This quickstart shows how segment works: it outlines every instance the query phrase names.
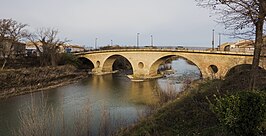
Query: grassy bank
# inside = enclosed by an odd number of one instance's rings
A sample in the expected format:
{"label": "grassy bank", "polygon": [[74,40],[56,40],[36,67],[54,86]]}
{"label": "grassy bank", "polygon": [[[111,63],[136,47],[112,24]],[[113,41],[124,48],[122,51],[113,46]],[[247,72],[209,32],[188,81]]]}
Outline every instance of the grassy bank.
{"label": "grassy bank", "polygon": [[[159,136],[164,135],[168,136],[173,135],[214,135],[218,136],[233,135],[228,133],[221,125],[218,120],[215,114],[211,111],[208,99],[213,102],[215,98],[214,96],[222,96],[234,94],[240,91],[246,90],[248,87],[248,71],[241,71],[231,76],[227,76],[225,80],[220,80],[202,81],[195,83],[188,88],[173,101],[168,103],[161,107],[155,112],[151,115],[144,119],[138,123],[128,128],[122,130],[116,134],[126,136],[130,135],[134,136],[145,135]],[[265,91],[266,85],[266,72],[262,71],[259,75],[260,75],[257,82],[257,88],[261,91]]]}
{"label": "grassy bank", "polygon": [[13,96],[29,93],[36,91],[39,91],[56,87],[71,83],[86,77],[86,73],[78,71],[74,66],[68,65],[62,65],[64,66],[50,67],[35,67],[31,68],[11,69],[5,69],[1,71],[0,72],[0,99],[4,99]]}

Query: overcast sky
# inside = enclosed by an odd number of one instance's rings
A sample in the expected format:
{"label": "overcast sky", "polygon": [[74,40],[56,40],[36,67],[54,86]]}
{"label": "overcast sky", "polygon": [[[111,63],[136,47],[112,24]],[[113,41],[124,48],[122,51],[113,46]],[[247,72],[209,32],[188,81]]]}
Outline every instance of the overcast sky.
{"label": "overcast sky", "polygon": [[[140,45],[149,45],[151,35],[153,35],[155,45],[183,45],[204,46],[209,47],[211,44],[212,29],[216,29],[216,34],[220,32],[225,32],[222,26],[218,25],[214,22],[215,18],[210,16],[210,11],[196,6],[195,0],[0,0],[0,18],[11,18],[20,22],[28,24],[32,30],[42,27],[49,27],[58,29],[61,37],[70,39],[72,43],[89,46],[94,46],[94,41],[97,36],[98,40],[98,44],[102,46],[109,44],[112,39],[114,44],[125,45],[136,45],[136,33],[140,33]],[[222,42],[233,40],[222,36]]]}

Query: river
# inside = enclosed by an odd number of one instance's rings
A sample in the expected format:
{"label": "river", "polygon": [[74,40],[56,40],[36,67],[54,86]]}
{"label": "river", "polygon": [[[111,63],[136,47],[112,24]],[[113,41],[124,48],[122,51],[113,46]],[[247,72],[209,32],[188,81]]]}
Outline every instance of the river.
{"label": "river", "polygon": [[[117,74],[101,76],[91,76],[77,83],[53,89],[46,91],[9,98],[9,99],[0,101],[0,136],[6,136],[11,135],[13,130],[18,130],[19,128],[23,128],[23,114],[30,115],[33,111],[28,108],[32,106],[37,107],[41,109],[42,107],[52,109],[53,114],[42,117],[38,114],[42,118],[53,116],[57,119],[57,123],[52,124],[56,128],[60,129],[59,124],[64,124],[64,129],[70,132],[74,132],[73,128],[80,122],[84,121],[84,116],[90,116],[89,119],[90,135],[98,135],[102,131],[101,127],[104,124],[108,123],[108,130],[114,130],[120,127],[129,125],[135,122],[144,112],[148,105],[155,104],[158,100],[158,96],[156,95],[156,91],[166,91],[173,90],[177,92],[182,91],[184,84],[187,80],[193,80],[201,78],[199,69],[195,66],[187,63],[187,61],[183,59],[180,59],[172,61],[172,69],[176,72],[159,79],[142,82],[132,82],[127,77]],[[56,130],[56,134],[61,133]],[[59,122],[63,120],[63,123],[58,123]],[[46,107],[42,106],[46,103]],[[63,118],[61,120],[57,118]]]}

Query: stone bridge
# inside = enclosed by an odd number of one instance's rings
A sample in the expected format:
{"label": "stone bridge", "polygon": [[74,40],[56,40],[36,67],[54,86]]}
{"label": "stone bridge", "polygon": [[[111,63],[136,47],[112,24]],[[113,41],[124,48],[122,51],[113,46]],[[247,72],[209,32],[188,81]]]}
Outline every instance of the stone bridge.
{"label": "stone bridge", "polygon": [[[133,78],[142,79],[153,78],[158,76],[158,69],[160,65],[164,63],[170,58],[175,56],[184,58],[194,63],[199,69],[201,73],[202,78],[223,78],[229,71],[231,69],[239,65],[246,64],[251,64],[253,56],[249,53],[237,52],[213,51],[193,50],[168,49],[116,49],[112,50],[106,50],[92,51],[74,54],[81,58],[86,59],[92,63],[93,67],[92,72],[97,75],[100,75],[110,73],[114,70],[112,67],[116,59],[120,57],[123,57],[129,61],[132,67],[133,71]],[[261,58],[260,67],[266,69],[266,58],[265,56]]]}

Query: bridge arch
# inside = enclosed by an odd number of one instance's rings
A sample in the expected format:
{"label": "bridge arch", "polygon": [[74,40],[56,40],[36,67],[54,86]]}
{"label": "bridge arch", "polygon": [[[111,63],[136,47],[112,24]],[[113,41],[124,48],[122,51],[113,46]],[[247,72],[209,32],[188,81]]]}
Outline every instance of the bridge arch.
{"label": "bridge arch", "polygon": [[78,68],[83,69],[91,70],[95,68],[95,67],[92,61],[89,59],[85,57],[79,57],[78,59],[79,65],[78,63]]}
{"label": "bridge arch", "polygon": [[133,74],[133,66],[129,59],[126,57],[122,55],[118,54],[114,54],[114,55],[109,56],[101,63],[103,63],[102,66],[102,71],[105,72],[111,72],[115,70],[121,70],[121,69],[125,70],[127,69],[131,71],[128,73],[127,71],[127,75],[128,74]]}
{"label": "bridge arch", "polygon": [[149,75],[153,76],[158,74],[158,70],[159,66],[165,62],[166,62],[166,60],[170,58],[176,56],[174,55],[168,55],[164,56],[158,59],[153,62],[152,63],[152,64],[149,71]]}
{"label": "bridge arch", "polygon": [[[165,63],[170,60],[171,61],[176,60],[176,58],[181,58],[187,60],[188,63],[197,67],[200,73],[201,78],[202,76],[202,71],[198,65],[196,64],[191,60],[185,57],[178,55],[165,55],[153,62],[150,68],[149,73],[152,77],[153,76],[158,74],[158,69],[160,65]],[[171,60],[172,59],[174,60]]]}
{"label": "bridge arch", "polygon": [[230,45],[226,45],[223,50],[224,51],[230,51]]}
{"label": "bridge arch", "polygon": [[[237,73],[240,74],[244,72],[250,71],[252,68],[252,64],[238,64],[240,65],[236,65],[229,69],[226,73],[225,77],[227,77]],[[261,70],[264,68],[260,67],[258,68]]]}

